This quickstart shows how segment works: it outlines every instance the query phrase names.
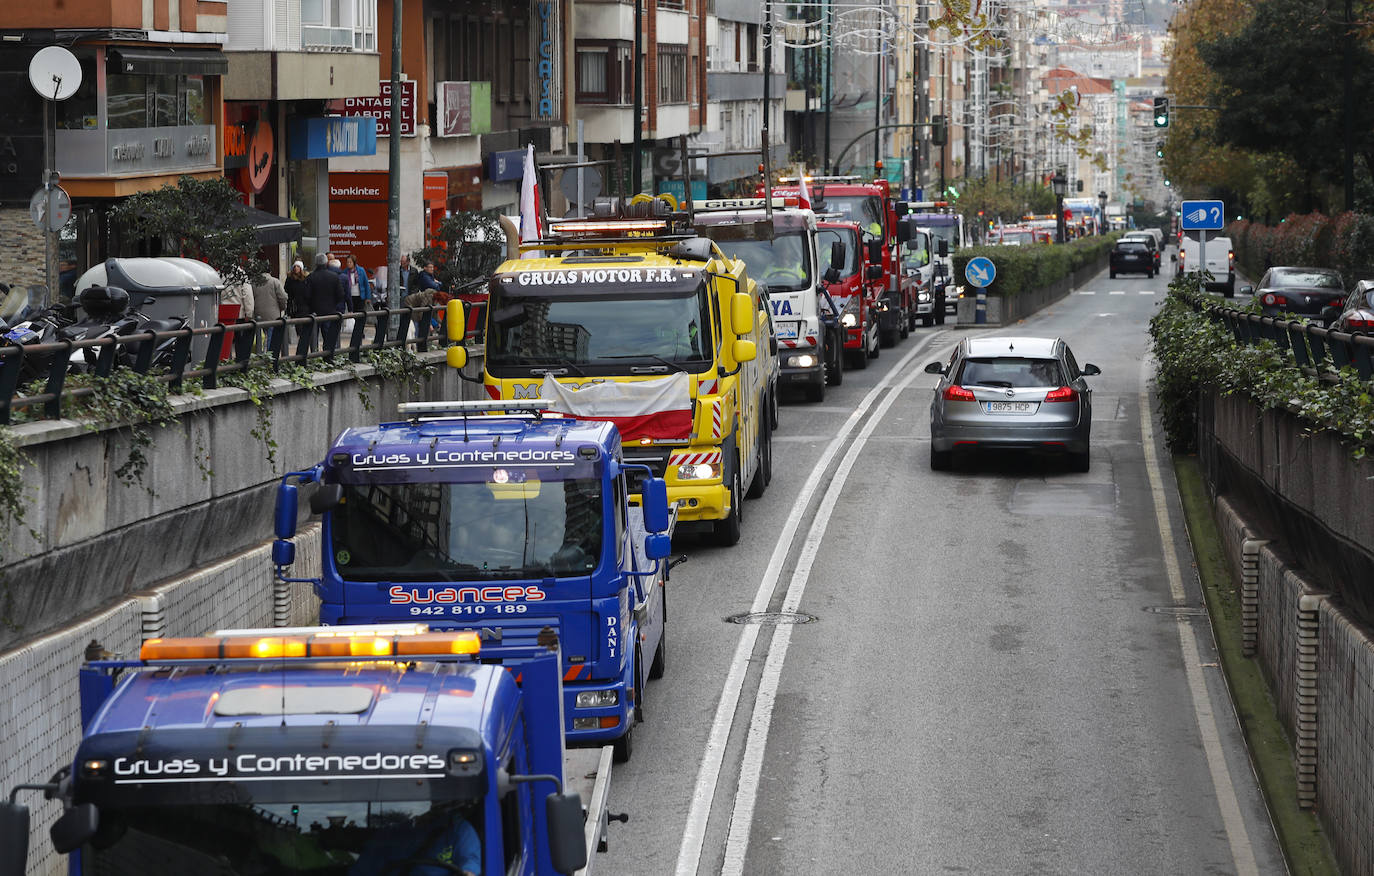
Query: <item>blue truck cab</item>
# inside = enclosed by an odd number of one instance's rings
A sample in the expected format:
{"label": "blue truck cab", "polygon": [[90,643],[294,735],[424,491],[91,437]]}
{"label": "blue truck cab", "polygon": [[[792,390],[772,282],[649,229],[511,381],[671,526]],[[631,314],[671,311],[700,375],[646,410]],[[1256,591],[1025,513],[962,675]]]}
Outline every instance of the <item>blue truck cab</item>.
{"label": "blue truck cab", "polygon": [[[69,855],[70,874],[311,874],[321,876],[574,873],[587,865],[588,842],[604,827],[605,810],[584,815],[580,795],[567,792],[559,690],[562,671],[556,637],[547,630],[543,645],[495,647],[485,654],[475,632],[435,633],[422,624],[366,628],[310,628],[222,631],[202,637],[146,640],[138,659],[89,662],[81,670],[83,736],[71,765],[47,785],[31,785],[63,800],[64,813],[50,829],[55,851]],[[23,874],[28,846],[27,812],[12,796],[0,809],[0,876]]]}
{"label": "blue truck cab", "polygon": [[[563,646],[565,728],[569,744],[614,744],[617,761],[629,759],[633,726],[641,714],[645,682],[662,674],[665,664],[666,589],[672,521],[663,479],[649,477],[648,468],[623,462],[620,436],[612,423],[541,412],[540,402],[495,401],[403,404],[405,420],[345,430],[334,440],[324,460],[311,470],[287,474],[279,491],[274,561],[281,581],[308,580],[321,600],[320,621],[327,626],[420,621],[437,630],[475,629],[489,641],[530,642],[545,628],[554,630]],[[310,506],[322,516],[320,578],[286,578],[294,557],[297,486],[317,482]]]}

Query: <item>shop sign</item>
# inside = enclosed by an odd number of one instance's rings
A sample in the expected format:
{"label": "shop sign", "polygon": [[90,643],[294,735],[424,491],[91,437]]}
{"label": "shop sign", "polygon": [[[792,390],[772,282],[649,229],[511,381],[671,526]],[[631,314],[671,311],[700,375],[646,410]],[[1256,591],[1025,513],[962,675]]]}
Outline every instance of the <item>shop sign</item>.
{"label": "shop sign", "polygon": [[265,120],[259,120],[255,125],[249,144],[247,165],[241,170],[242,178],[246,188],[255,193],[260,193],[269,179],[275,153],[275,146],[273,132],[270,124]]}
{"label": "shop sign", "polygon": [[535,5],[538,19],[537,53],[536,60],[536,80],[538,92],[534,117],[538,119],[554,119],[557,100],[555,72],[555,47],[557,28],[556,8],[552,0],[538,0]]}
{"label": "shop sign", "polygon": [[332,172],[328,174],[330,193],[329,222],[330,251],[336,253],[353,255],[358,264],[373,270],[386,263],[389,213],[389,195],[388,174],[384,172]]}
{"label": "shop sign", "polygon": [[287,158],[291,161],[349,156],[376,155],[377,119],[369,116],[350,117],[290,117],[287,124]]}
{"label": "shop sign", "polygon": [[437,171],[433,172],[426,172],[423,177],[423,199],[428,206],[443,208],[446,204],[449,192],[449,177],[447,171]]}
{"label": "shop sign", "polygon": [[493,182],[498,182],[522,179],[524,170],[525,149],[512,150],[493,152],[488,155],[487,162],[488,172],[486,177]]}
{"label": "shop sign", "polygon": [[[374,97],[356,97],[330,101],[328,107],[331,113],[346,117],[371,116],[377,120],[376,137],[390,136],[392,120],[392,83],[389,79],[380,81],[378,95]],[[400,83],[399,112],[399,131],[402,136],[415,136],[417,116],[416,80],[404,80]]]}

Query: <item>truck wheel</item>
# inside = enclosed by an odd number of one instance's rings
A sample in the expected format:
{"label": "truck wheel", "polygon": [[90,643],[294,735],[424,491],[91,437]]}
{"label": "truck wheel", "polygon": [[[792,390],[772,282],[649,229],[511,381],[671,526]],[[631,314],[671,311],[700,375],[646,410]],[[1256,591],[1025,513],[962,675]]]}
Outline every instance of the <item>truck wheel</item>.
{"label": "truck wheel", "polygon": [[899,315],[898,320],[898,334],[900,339],[904,339],[908,338],[912,327],[912,319],[907,310],[903,310]]}
{"label": "truck wheel", "polygon": [[633,739],[634,731],[633,722],[624,735],[613,741],[613,762],[622,764],[629,761],[633,752]]}
{"label": "truck wheel", "polygon": [[944,325],[946,321],[946,313],[947,303],[945,297],[940,297],[937,301],[935,309],[935,325]]}
{"label": "truck wheel", "polygon": [[922,326],[928,327],[932,326],[936,320],[936,315],[932,312],[931,314],[921,316]]}
{"label": "truck wheel", "polygon": [[730,493],[731,509],[728,517],[715,522],[713,529],[716,542],[722,546],[732,546],[738,543],[742,529],[742,517],[743,497],[742,478],[738,458],[734,458],[730,479]]}
{"label": "truck wheel", "polygon": [[747,498],[756,499],[763,496],[771,476],[771,432],[766,423],[760,429],[757,450],[757,465],[747,493]]}
{"label": "truck wheel", "polygon": [[877,342],[875,337],[875,340],[872,346],[868,348],[866,355],[868,359],[877,359],[880,355],[881,345]]}
{"label": "truck wheel", "polygon": [[830,386],[838,386],[842,384],[844,368],[843,344],[842,340],[832,337],[827,345],[826,368],[826,379]]}
{"label": "truck wheel", "polygon": [[880,328],[879,335],[879,342],[881,347],[892,347],[896,345],[898,338],[898,331],[895,329],[884,329]]}
{"label": "truck wheel", "polygon": [[771,431],[776,431],[779,424],[779,405],[776,384],[768,394],[768,417]]}
{"label": "truck wheel", "polygon": [[867,368],[869,356],[868,351],[862,349],[854,351],[846,351],[847,365],[856,370],[862,370]]}
{"label": "truck wheel", "polygon": [[[922,320],[923,318],[919,316],[914,309],[909,313],[908,322],[908,332],[913,331],[917,328],[918,320]],[[928,322],[922,323],[928,325]]]}

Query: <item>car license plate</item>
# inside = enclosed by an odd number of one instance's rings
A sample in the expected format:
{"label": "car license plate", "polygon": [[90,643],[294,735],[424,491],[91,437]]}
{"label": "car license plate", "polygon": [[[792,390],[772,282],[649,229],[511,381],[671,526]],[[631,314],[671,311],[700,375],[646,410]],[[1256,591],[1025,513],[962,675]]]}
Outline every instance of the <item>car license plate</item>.
{"label": "car license plate", "polygon": [[776,323],[775,328],[776,337],[784,339],[796,339],[798,336],[798,323],[794,322],[787,321]]}
{"label": "car license plate", "polygon": [[1035,403],[1031,402],[1017,401],[1010,402],[994,401],[984,402],[986,412],[991,413],[1032,413],[1035,409]]}

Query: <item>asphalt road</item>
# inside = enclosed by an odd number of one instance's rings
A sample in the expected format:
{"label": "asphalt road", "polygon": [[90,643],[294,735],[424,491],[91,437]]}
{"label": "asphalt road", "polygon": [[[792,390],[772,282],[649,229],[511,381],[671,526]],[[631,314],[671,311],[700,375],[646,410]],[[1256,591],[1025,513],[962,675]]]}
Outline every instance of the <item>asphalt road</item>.
{"label": "asphalt road", "polygon": [[610,811],[629,813],[629,824],[611,824],[609,852],[596,856],[594,872],[626,874],[973,873],[1006,874],[1267,874],[1285,871],[1218,666],[1158,422],[1141,422],[1149,406],[1148,319],[1164,295],[1168,278],[1109,277],[1105,274],[1019,326],[977,331],[1066,337],[1080,363],[1095,363],[1092,471],[1072,475],[1062,462],[1028,457],[980,460],[943,474],[928,468],[928,409],[935,378],[920,371],[971,329],[921,328],[813,405],[796,398],[783,407],[775,442],[774,480],[765,497],[745,504],[744,537],[733,549],[682,536],[674,546],[691,557],[669,584],[668,674],[649,685],[632,761],[615,768]]}

